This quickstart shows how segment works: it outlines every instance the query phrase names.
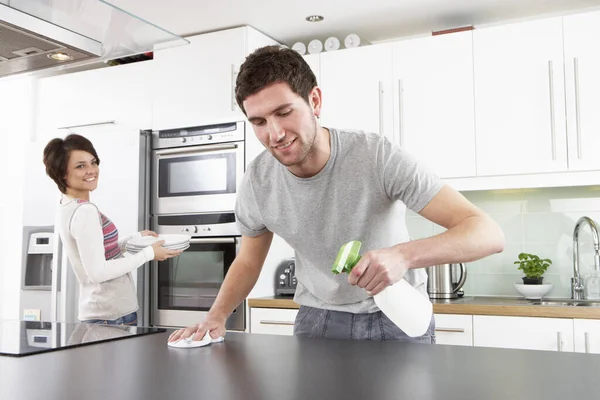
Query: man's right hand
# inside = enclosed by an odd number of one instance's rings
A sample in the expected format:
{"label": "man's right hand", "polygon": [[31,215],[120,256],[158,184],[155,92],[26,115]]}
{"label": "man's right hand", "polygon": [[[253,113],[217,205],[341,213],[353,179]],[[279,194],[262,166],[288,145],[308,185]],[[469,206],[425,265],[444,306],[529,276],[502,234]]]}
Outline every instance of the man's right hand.
{"label": "man's right hand", "polygon": [[215,339],[221,336],[224,337],[226,333],[225,324],[227,318],[216,318],[209,315],[203,323],[193,325],[186,328],[180,329],[172,333],[169,337],[168,342],[173,342],[193,336],[191,340],[200,341],[204,336],[208,330],[212,339]]}

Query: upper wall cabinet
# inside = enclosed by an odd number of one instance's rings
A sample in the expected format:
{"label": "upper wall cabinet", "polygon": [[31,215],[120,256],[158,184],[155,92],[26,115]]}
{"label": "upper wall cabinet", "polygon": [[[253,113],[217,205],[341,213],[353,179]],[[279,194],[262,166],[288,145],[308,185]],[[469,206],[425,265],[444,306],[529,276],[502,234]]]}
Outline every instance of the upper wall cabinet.
{"label": "upper wall cabinet", "polygon": [[427,165],[438,175],[445,178],[476,176],[473,85],[473,49],[472,32],[462,32],[445,35],[426,37],[398,42],[393,48],[393,73],[395,109],[395,126],[399,143]]}
{"label": "upper wall cabinet", "polygon": [[384,135],[393,141],[393,112],[391,84],[392,74],[392,54],[390,46],[386,44],[368,46],[323,53],[320,56],[320,84],[323,94],[323,106],[321,114],[321,125],[330,128],[361,130],[368,132],[374,132]]}
{"label": "upper wall cabinet", "polygon": [[568,157],[569,170],[595,170],[600,169],[600,113],[598,109],[600,102],[600,52],[598,48],[597,39],[600,35],[600,12],[573,15],[564,17],[564,42],[566,95],[567,103]]}
{"label": "upper wall cabinet", "polygon": [[37,105],[36,138],[43,138],[55,135],[57,128],[66,127],[101,124],[113,121],[120,126],[141,129],[147,129],[151,127],[152,114],[151,101],[150,78],[152,61],[141,62],[61,75],[39,79],[37,93]]}
{"label": "upper wall cabinet", "polygon": [[240,66],[247,55],[257,48],[276,42],[250,27],[241,27],[187,38],[191,44],[155,51],[153,85],[154,90],[153,101],[153,129],[165,129],[201,125],[215,122],[243,120],[244,115],[236,103],[234,94],[236,77]]}
{"label": "upper wall cabinet", "polygon": [[317,80],[318,85],[320,85],[321,84],[320,79],[320,54],[308,54],[303,56],[305,60],[315,75]]}
{"label": "upper wall cabinet", "polygon": [[478,176],[501,175],[566,171],[567,165],[563,66],[562,17],[479,29],[474,29],[474,75],[477,167]]}

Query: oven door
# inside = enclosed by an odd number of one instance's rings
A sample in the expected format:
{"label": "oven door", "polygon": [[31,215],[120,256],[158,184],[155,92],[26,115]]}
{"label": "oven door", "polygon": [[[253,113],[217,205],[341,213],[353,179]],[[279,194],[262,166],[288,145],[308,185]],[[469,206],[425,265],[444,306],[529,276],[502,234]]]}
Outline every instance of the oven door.
{"label": "oven door", "polygon": [[[203,321],[207,313],[214,303],[225,276],[239,249],[240,243],[240,237],[226,237],[222,238],[191,238],[190,247],[177,257],[154,263],[153,267],[152,292],[153,312],[152,325],[167,327],[186,327]],[[232,330],[245,330],[244,303],[241,303],[227,320],[226,328]]]}
{"label": "oven door", "polygon": [[153,180],[152,184],[153,198],[153,214],[173,214],[222,211],[234,210],[236,194],[241,182],[244,172],[244,141],[228,143],[153,150]]}

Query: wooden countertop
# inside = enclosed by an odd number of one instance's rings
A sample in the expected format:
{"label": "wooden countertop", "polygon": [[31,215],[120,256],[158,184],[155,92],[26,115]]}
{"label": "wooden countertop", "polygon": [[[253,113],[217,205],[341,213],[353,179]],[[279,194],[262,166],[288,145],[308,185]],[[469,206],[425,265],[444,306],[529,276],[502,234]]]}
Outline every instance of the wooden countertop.
{"label": "wooden countertop", "polygon": [[[546,317],[553,318],[600,319],[600,306],[533,305],[531,301],[520,298],[475,296],[449,300],[432,300],[434,313],[439,314],[491,315],[496,316]],[[292,297],[278,297],[248,298],[248,307],[265,308],[298,309],[299,305],[293,301]],[[571,301],[568,299],[543,299],[550,302]]]}

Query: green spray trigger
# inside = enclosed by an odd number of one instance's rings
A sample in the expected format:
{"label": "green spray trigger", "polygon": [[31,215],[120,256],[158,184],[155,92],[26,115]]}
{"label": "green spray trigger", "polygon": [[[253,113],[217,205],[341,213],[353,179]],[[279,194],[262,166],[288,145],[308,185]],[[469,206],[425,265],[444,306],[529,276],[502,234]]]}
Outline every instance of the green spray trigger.
{"label": "green spray trigger", "polygon": [[332,273],[337,274],[344,272],[349,273],[356,264],[357,264],[361,257],[359,254],[362,243],[359,241],[351,241],[343,245],[342,245],[338,253],[332,268]]}

